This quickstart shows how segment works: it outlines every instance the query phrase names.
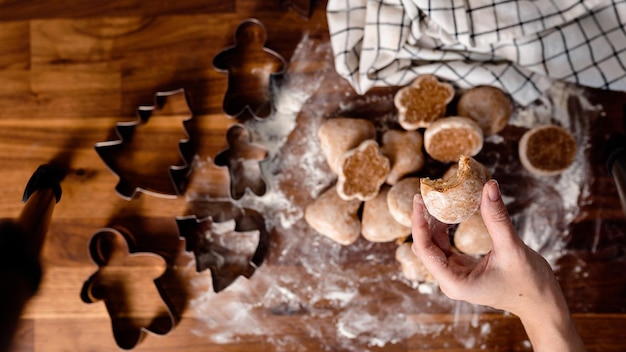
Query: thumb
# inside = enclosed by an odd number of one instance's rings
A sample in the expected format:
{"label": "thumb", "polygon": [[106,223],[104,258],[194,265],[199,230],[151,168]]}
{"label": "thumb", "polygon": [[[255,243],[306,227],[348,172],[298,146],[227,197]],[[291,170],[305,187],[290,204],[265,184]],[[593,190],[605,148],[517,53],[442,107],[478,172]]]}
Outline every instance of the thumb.
{"label": "thumb", "polygon": [[481,213],[483,220],[492,240],[494,251],[505,250],[518,246],[520,240],[516,233],[511,221],[505,205],[502,199],[499,187],[497,181],[492,179],[487,182],[483,187],[481,203]]}

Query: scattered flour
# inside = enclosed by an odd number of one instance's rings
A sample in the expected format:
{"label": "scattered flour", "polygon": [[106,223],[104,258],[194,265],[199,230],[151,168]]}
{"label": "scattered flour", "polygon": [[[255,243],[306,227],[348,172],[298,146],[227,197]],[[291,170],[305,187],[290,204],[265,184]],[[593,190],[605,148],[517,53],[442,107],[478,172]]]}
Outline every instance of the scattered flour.
{"label": "scattered flour", "polygon": [[[568,226],[578,214],[580,194],[584,192],[590,176],[589,163],[584,154],[589,145],[591,116],[598,115],[601,111],[601,106],[593,106],[584,95],[584,89],[567,83],[555,82],[551,88],[539,99],[537,103],[525,109],[519,110],[518,114],[510,120],[511,125],[527,128],[548,124],[557,124],[571,131],[576,139],[578,147],[576,158],[572,165],[559,176],[542,178],[538,177],[533,177],[535,193],[534,200],[526,205],[523,212],[512,216],[513,220],[518,224],[518,233],[525,243],[544,256],[554,268],[558,259],[563,255]],[[517,199],[506,197],[507,206]],[[542,213],[546,216],[536,216]]]}
{"label": "scattered flour", "polygon": [[[282,191],[285,184],[299,189],[313,199],[335,181],[327,169],[315,135],[325,109],[311,110],[308,104],[333,70],[330,64],[311,75],[287,74],[275,96],[275,113],[266,119],[246,122],[253,142],[267,148],[269,155],[261,164],[261,171],[269,190],[261,197],[248,192],[235,204],[261,212],[272,235],[270,259],[274,265],[261,265],[250,279],[240,278],[218,294],[209,290],[191,301],[190,306],[203,323],[194,332],[218,343],[237,342],[245,335],[261,336],[278,351],[296,351],[299,346],[294,329],[299,329],[319,343],[319,350],[367,351],[399,342],[416,335],[425,336],[423,346],[429,346],[429,338],[444,333],[452,334],[465,348],[483,348],[482,339],[492,332],[492,325],[479,319],[486,308],[448,300],[437,288],[436,284],[412,284],[400,277],[386,275],[397,270],[396,266],[379,269],[386,263],[393,262],[391,251],[382,252],[379,245],[360,241],[346,248],[315,234],[303,224],[303,201]],[[597,111],[578,90],[569,85],[556,83],[537,104],[522,110],[511,121],[512,125],[525,128],[544,123],[557,123],[573,131],[580,146],[575,164],[559,177],[532,181],[537,183],[537,190],[547,196],[546,201],[529,202],[513,192],[503,194],[506,204],[523,209],[512,216],[524,241],[545,256],[552,264],[562,255],[566,225],[576,217],[578,200],[589,168],[583,156],[589,138],[583,131],[588,130],[588,121],[579,117],[573,122],[568,108],[574,99],[586,111]],[[331,50],[327,43],[322,45],[305,36],[294,53],[292,61],[301,61],[312,52],[326,57],[332,63]],[[354,109],[354,100],[361,99],[360,104],[385,104],[393,99],[389,96],[358,97],[347,91],[337,110],[341,111]],[[297,328],[274,318],[269,326],[264,318],[270,315],[298,315],[301,322]],[[421,321],[419,317],[442,312],[455,314],[452,322]],[[191,283],[194,287],[210,287],[210,275],[201,272]],[[495,145],[507,144],[502,136],[492,136],[487,141]],[[383,127],[390,125],[395,117],[389,114],[381,117]],[[370,265],[378,269],[365,272],[357,270],[359,265]],[[338,81],[329,86],[339,92],[345,83]],[[306,108],[308,120],[303,124],[297,119]],[[385,305],[381,307],[380,292],[385,292]],[[547,211],[554,216],[537,217]],[[554,223],[562,224],[555,229]]]}

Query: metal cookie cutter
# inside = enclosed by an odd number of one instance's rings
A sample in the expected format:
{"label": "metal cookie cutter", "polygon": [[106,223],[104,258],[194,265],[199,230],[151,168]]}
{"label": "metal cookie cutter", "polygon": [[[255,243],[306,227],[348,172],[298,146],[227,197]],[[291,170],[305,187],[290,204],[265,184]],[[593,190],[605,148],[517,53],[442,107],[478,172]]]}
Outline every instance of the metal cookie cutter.
{"label": "metal cookie cutter", "polygon": [[269,116],[272,111],[271,89],[277,76],[282,75],[286,69],[287,64],[283,57],[274,51],[264,47],[266,40],[266,30],[262,23],[255,19],[246,19],[238,26],[235,32],[235,44],[222,50],[213,58],[213,65],[216,70],[228,73],[228,87],[223,100],[223,111],[230,116],[237,117],[247,111],[257,118],[264,118]]}
{"label": "metal cookie cutter", "polygon": [[239,208],[228,202],[202,202],[202,204],[192,204],[203,217],[193,215],[177,217],[177,223],[180,236],[186,240],[186,250],[195,254],[197,272],[201,272],[207,269],[211,270],[214,291],[218,292],[226,288],[240,276],[250,278],[256,270],[262,263],[268,247],[269,237],[263,216],[254,210]]}
{"label": "metal cookie cutter", "polygon": [[[117,123],[116,128],[118,139],[95,144],[95,150],[110,170],[120,178],[115,190],[123,198],[129,200],[133,198],[138,191],[158,196],[173,198],[184,193],[187,179],[191,169],[189,160],[193,157],[193,150],[189,130],[193,115],[190,109],[184,89],[180,89],[172,91],[156,93],[154,106],[140,106],[137,111],[138,119],[134,121]],[[175,152],[165,152],[162,146],[171,147]]]}
{"label": "metal cookie cutter", "polygon": [[267,187],[262,174],[260,163],[267,158],[268,151],[260,145],[251,143],[249,133],[243,125],[235,124],[229,128],[226,135],[228,148],[216,155],[214,162],[217,166],[227,167],[229,171],[230,181],[230,192],[231,198],[237,200],[243,197],[247,189],[259,196],[265,194]]}
{"label": "metal cookie cutter", "polygon": [[93,260],[100,268],[84,283],[81,293],[81,299],[86,303],[104,302],[111,319],[112,330],[116,342],[119,347],[125,349],[131,349],[141,342],[147,333],[162,335],[169,333],[177,323],[173,313],[173,305],[164,294],[160,279],[166,269],[165,260],[160,256],[153,253],[145,253],[135,252],[132,247],[133,239],[129,233],[112,228],[101,228],[92,238],[90,245],[90,253]]}

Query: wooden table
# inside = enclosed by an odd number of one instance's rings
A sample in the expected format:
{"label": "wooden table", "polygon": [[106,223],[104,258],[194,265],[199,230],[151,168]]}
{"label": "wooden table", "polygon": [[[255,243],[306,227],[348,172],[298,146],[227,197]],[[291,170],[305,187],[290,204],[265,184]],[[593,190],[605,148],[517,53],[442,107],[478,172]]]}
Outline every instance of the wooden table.
{"label": "wooden table", "polygon": [[[381,304],[376,309],[368,307],[372,317],[385,316],[384,320],[370,321],[373,340],[335,334],[339,324],[349,321],[349,300],[319,300],[313,305],[285,299],[284,291],[277,300],[241,294],[242,302],[263,301],[253,309],[259,320],[244,320],[246,326],[212,326],[204,323],[213,312],[199,309],[209,287],[198,285],[208,278],[207,272],[195,274],[191,258],[179,237],[175,218],[186,214],[207,215],[193,198],[228,199],[228,172],[207,162],[226,147],[225,133],[236,121],[222,113],[222,102],[227,86],[227,75],[212,68],[212,60],[221,49],[233,44],[233,31],[242,20],[253,16],[266,25],[267,45],[288,60],[290,82],[314,82],[298,123],[306,125],[308,116],[327,118],[345,109],[346,99],[357,105],[352,113],[379,117],[392,110],[390,100],[395,88],[376,90],[360,98],[331,69],[324,1],[318,3],[309,19],[280,6],[278,1],[222,0],[150,2],[136,0],[94,1],[67,0],[60,5],[45,1],[25,0],[0,3],[0,181],[0,217],[15,217],[21,209],[20,199],[26,182],[38,165],[55,160],[69,171],[63,181],[63,198],[57,207],[43,250],[44,280],[40,291],[24,311],[14,351],[109,351],[117,349],[104,303],[85,304],[80,297],[81,286],[98,269],[89,256],[89,240],[102,226],[125,228],[136,236],[136,250],[163,255],[168,267],[162,282],[179,321],[166,337],[149,336],[135,348],[139,351],[248,351],[383,350],[387,351],[530,350],[524,330],[515,316],[453,304],[439,293],[421,294],[398,278],[390,277],[389,290],[367,291],[380,286],[379,276],[397,272],[392,244],[373,247],[361,240],[356,246],[372,257],[365,258],[358,250],[341,249],[312,234],[301,219],[288,228],[272,227],[268,255],[258,274],[239,286],[269,295],[273,278],[312,280],[300,289],[323,289],[325,280],[311,273],[310,262],[303,264],[302,257],[327,249],[334,251],[329,275],[341,268],[355,277],[363,276],[355,292]],[[557,272],[580,332],[590,351],[626,351],[626,283],[625,268],[626,224],[612,180],[603,168],[603,145],[610,135],[620,131],[625,94],[589,90],[589,100],[602,105],[605,115],[594,119],[593,132],[586,152],[594,178],[585,186],[579,214],[569,226],[568,252],[560,259]],[[113,139],[116,122],[135,120],[137,106],[153,104],[155,92],[186,88],[197,123],[194,133],[196,158],[186,195],[172,200],[143,194],[128,202],[114,192],[117,180],[94,151],[94,143]],[[377,324],[394,324],[400,321],[422,327],[381,346],[376,345]],[[281,186],[297,209],[312,199],[294,179],[282,178]],[[289,137],[284,150],[297,152],[306,146],[312,126],[297,128]],[[385,310],[398,304],[409,307],[407,315],[398,318],[385,315]],[[301,249],[286,238],[304,235]],[[172,147],[155,142],[154,148],[169,154]],[[219,334],[240,329],[239,339]],[[414,301],[398,301],[398,297],[413,297]],[[319,252],[321,260],[330,254]]]}

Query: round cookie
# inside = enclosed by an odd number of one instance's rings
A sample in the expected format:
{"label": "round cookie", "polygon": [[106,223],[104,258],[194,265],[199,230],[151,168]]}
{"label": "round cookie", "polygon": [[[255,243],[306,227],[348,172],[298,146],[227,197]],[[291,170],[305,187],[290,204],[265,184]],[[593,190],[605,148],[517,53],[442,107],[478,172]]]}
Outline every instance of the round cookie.
{"label": "round cookie", "polygon": [[366,140],[356,148],[348,151],[340,158],[339,163],[338,178],[336,187],[340,197],[346,200],[355,199],[366,201],[374,198],[378,193],[381,186],[385,181],[388,175],[390,168],[389,160],[383,156],[377,143],[373,140]]}
{"label": "round cookie", "polygon": [[394,104],[398,111],[398,122],[405,130],[414,130],[424,127],[428,127],[431,123],[445,114],[447,104],[454,98],[454,88],[448,83],[440,82],[434,75],[423,75],[416,78],[411,85],[401,88],[394,97]]}
{"label": "round cookie", "polygon": [[401,269],[404,276],[409,280],[415,282],[432,282],[435,280],[425,267],[419,257],[414,254],[411,248],[411,243],[405,242],[400,245],[396,250],[395,255],[396,260],[401,264]]}
{"label": "round cookie", "polygon": [[331,187],[312,202],[307,205],[304,212],[304,219],[312,228],[321,234],[343,245],[349,245],[356,241],[360,235],[361,229],[361,224],[357,214],[361,204],[360,200],[343,200],[337,193],[335,187]]}
{"label": "round cookie", "polygon": [[326,159],[331,170],[336,174],[338,173],[340,157],[347,151],[357,147],[363,141],[376,138],[376,130],[374,125],[371,121],[363,119],[338,117],[324,121],[320,126],[318,130],[318,137],[320,141],[320,147]]}
{"label": "round cookie", "polygon": [[461,117],[445,117],[434,122],[424,131],[424,146],[427,154],[436,160],[447,163],[458,161],[461,155],[473,156],[479,153],[483,146],[483,134],[482,130],[478,124],[469,118]]}
{"label": "round cookie", "polygon": [[510,98],[501,89],[491,86],[480,86],[467,90],[461,97],[457,105],[457,115],[467,117],[475,121],[481,128],[485,135],[490,135],[495,134],[502,130],[507,124],[513,111],[513,104]]}
{"label": "round cookie", "polygon": [[491,251],[493,246],[491,238],[482,218],[480,211],[477,211],[467,219],[459,224],[454,234],[454,238],[453,239],[455,247],[462,252],[471,255],[483,255]]}
{"label": "round cookie", "polygon": [[428,178],[422,178],[420,190],[425,205],[429,213],[441,222],[449,224],[456,224],[465,220],[478,210],[481,201],[483,185],[487,181],[483,166],[471,157],[462,156],[459,160],[457,173],[448,179],[440,179],[432,180]]}
{"label": "round cookie", "polygon": [[371,242],[389,242],[399,238],[407,237],[411,231],[410,227],[404,226],[397,222],[390,213],[387,203],[387,197],[389,190],[389,186],[383,186],[376,197],[364,203],[361,227],[361,233],[364,238]]}
{"label": "round cookie", "polygon": [[389,159],[391,166],[389,174],[386,180],[387,184],[394,185],[405,175],[419,171],[424,166],[425,160],[422,150],[423,142],[423,138],[420,132],[416,131],[407,131],[389,130],[383,134],[382,141],[381,152]]}
{"label": "round cookie", "polygon": [[393,186],[391,188],[387,196],[387,201],[390,213],[397,222],[405,226],[410,227],[411,225],[411,217],[413,206],[413,201],[414,195],[420,193],[420,179],[416,177],[412,178],[406,178],[401,180]]}
{"label": "round cookie", "polygon": [[577,145],[576,141],[570,132],[563,128],[555,125],[546,125],[533,128],[526,132],[520,140],[518,151],[520,160],[523,166],[531,173],[538,176],[547,176],[556,175],[562,172],[570,166],[575,159],[577,150]]}

